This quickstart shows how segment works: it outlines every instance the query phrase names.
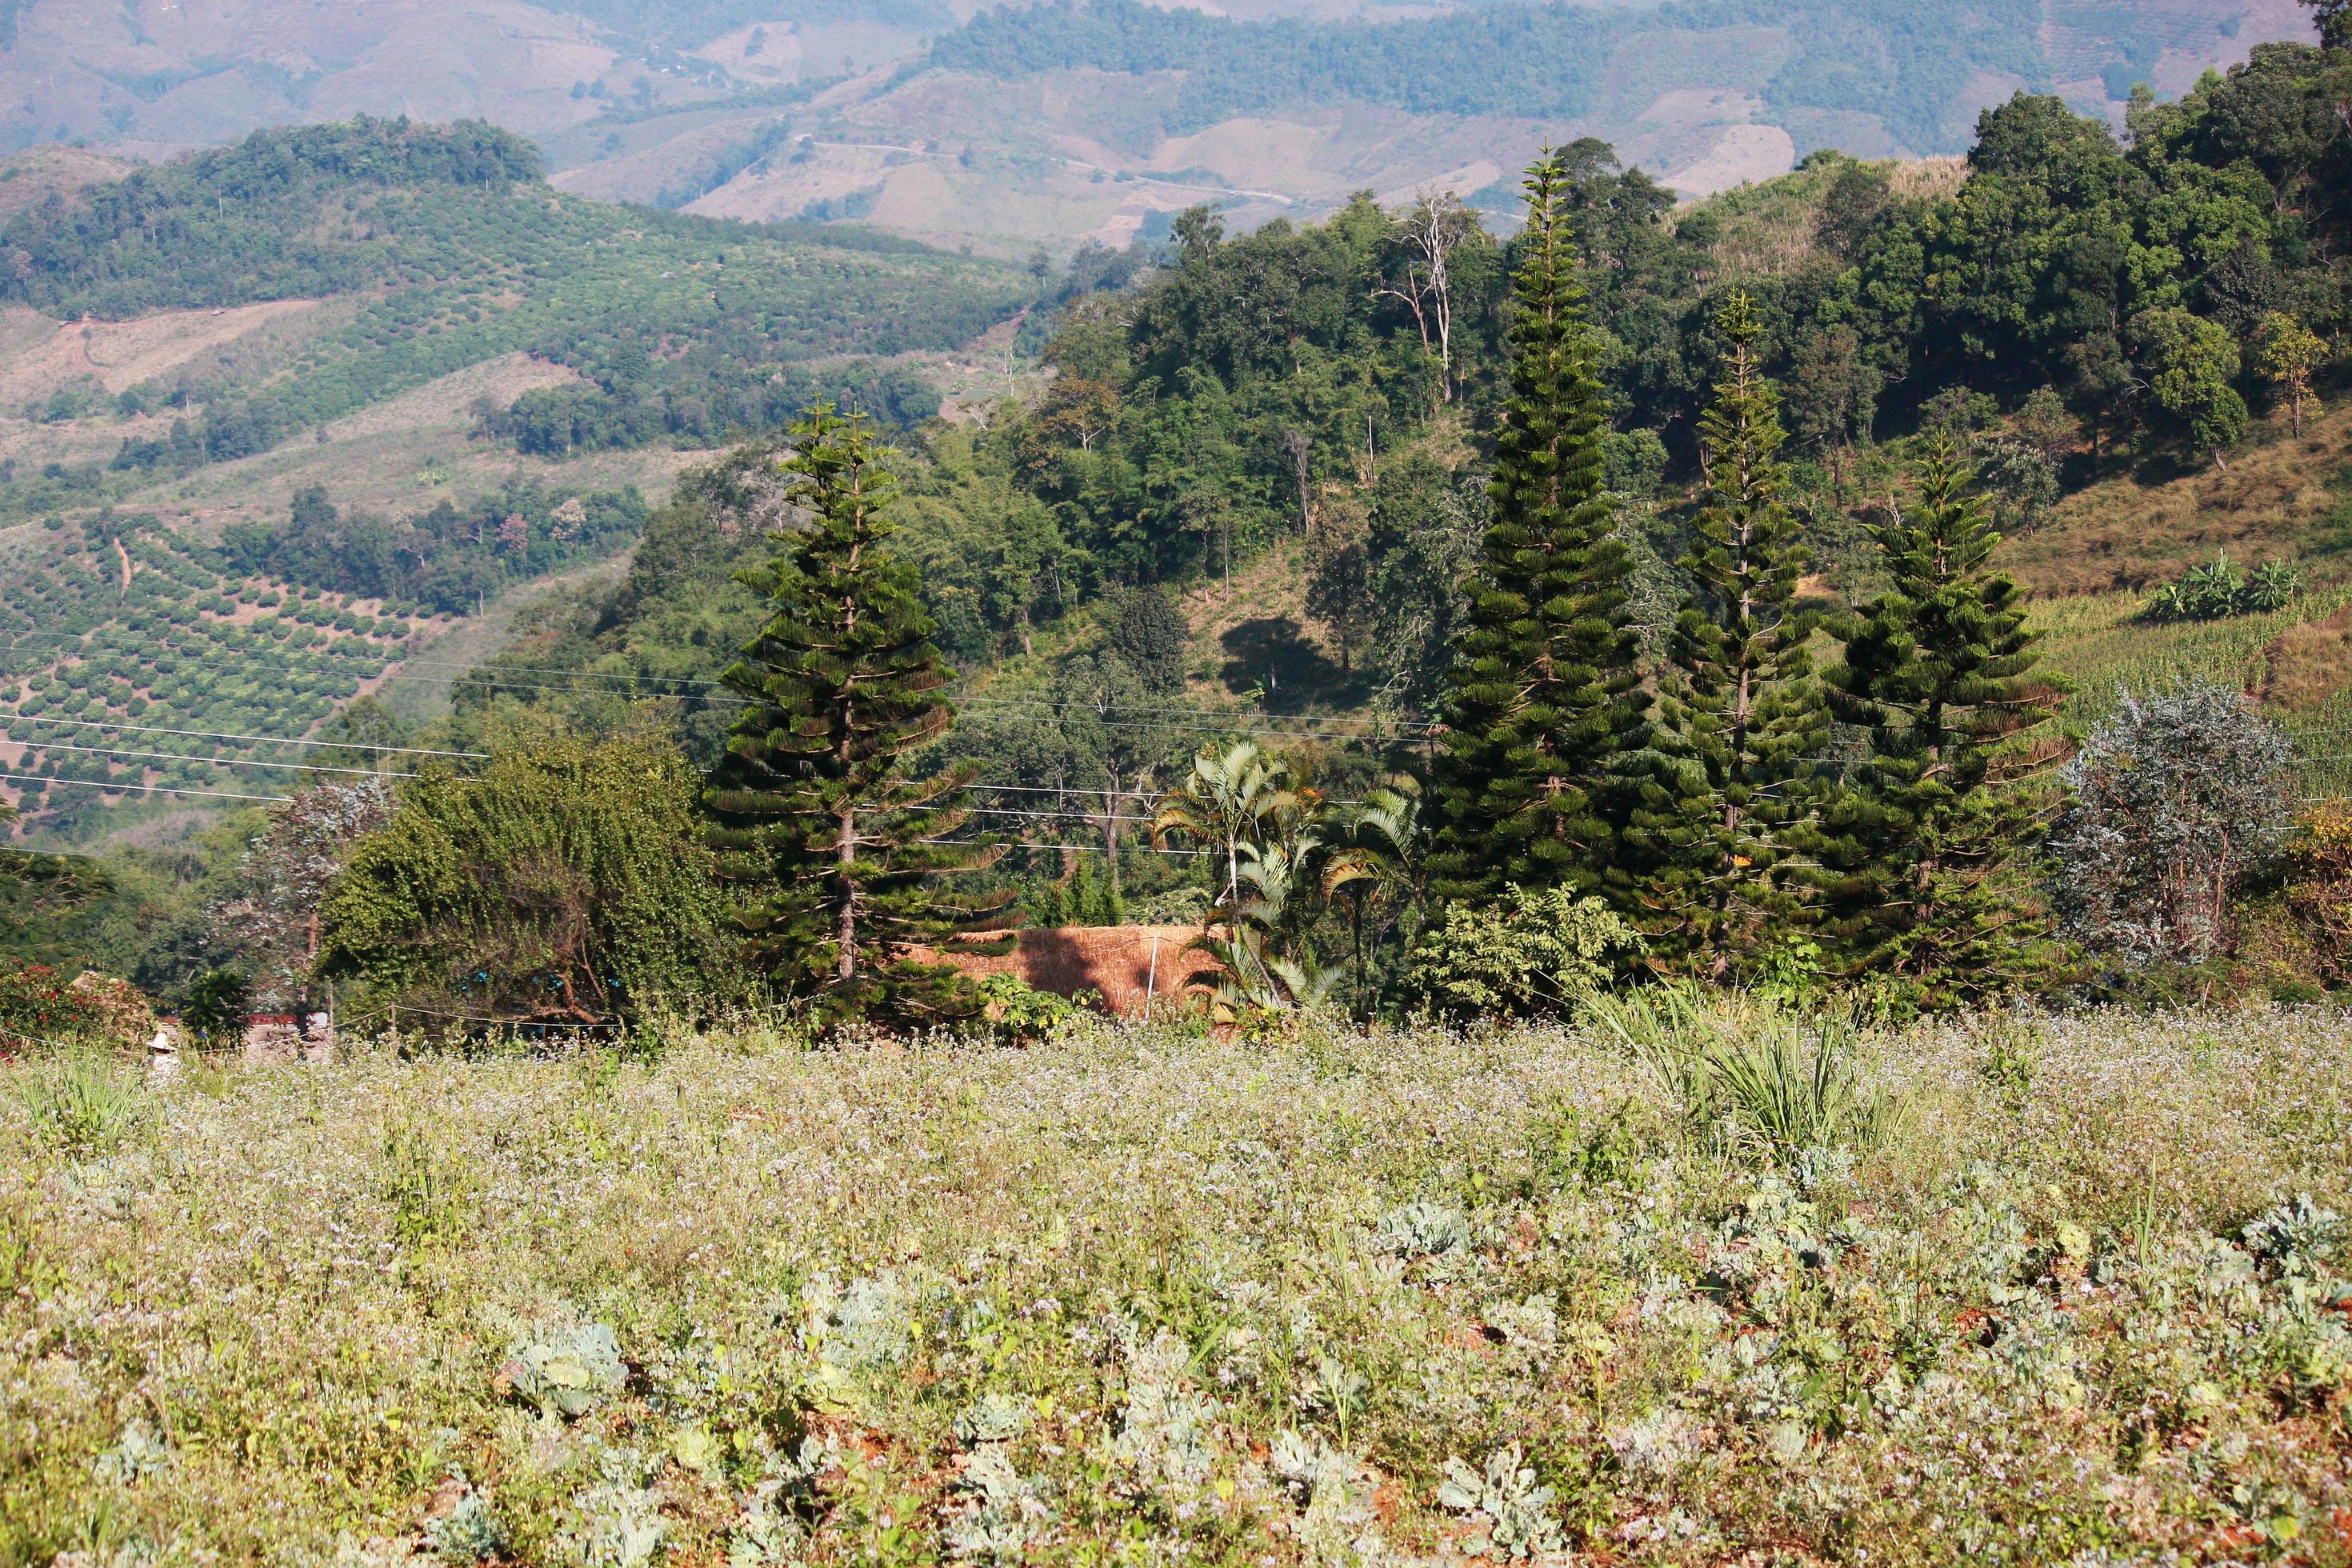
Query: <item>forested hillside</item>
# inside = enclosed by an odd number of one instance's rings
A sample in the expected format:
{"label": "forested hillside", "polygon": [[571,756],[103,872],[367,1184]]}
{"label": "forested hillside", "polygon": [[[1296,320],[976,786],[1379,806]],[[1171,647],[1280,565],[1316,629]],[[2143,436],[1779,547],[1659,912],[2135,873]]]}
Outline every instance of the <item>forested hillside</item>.
{"label": "forested hillside", "polygon": [[[757,181],[951,233],[971,192],[1016,212],[1046,185],[998,152],[881,128],[982,104],[1036,146],[1073,120],[1100,131],[1028,166],[1193,197],[1118,247],[1095,238],[1011,268],[829,222],[772,228],[598,203],[550,187],[533,147],[490,125],[354,119],[139,170],[54,156],[1,167],[50,194],[0,201],[0,1563],[91,1568],[184,1563],[1296,1568],[1411,1564],[2352,1563],[2352,0],[2303,0],[2322,42],[2255,40],[2229,71],[2087,102],[2034,53],[2154,12],[2210,43],[2212,5],[2059,0],[1947,9],[1702,0],[1613,9],[1436,4],[1369,26],[1365,0],[1235,0],[1234,17],[1106,0],[960,17],[969,0],[891,0],[881,32],[943,39],[908,69],[780,88],[746,153],[723,109],[677,135]],[[582,27],[712,99],[811,36],[738,4],[587,6],[526,52],[576,60]],[[1349,152],[1452,119],[1444,177],[1292,203],[1177,159]],[[1819,147],[1773,178],[1715,179],[1812,112],[1925,135],[1973,108],[1964,155],[1924,162]],[[1677,171],[1594,134],[1588,92],[1748,131]],[[701,112],[645,89],[609,133]],[[1538,93],[1568,132],[1484,110]],[[894,178],[844,190],[823,143]],[[1282,99],[1344,94],[1301,139]],[[1742,97],[1661,78],[1686,59]]]}
{"label": "forested hillside", "polygon": [[[1821,611],[1865,602],[1887,579],[1872,531],[1910,502],[1916,459],[1939,439],[1958,444],[2013,560],[2100,559],[2083,540],[2095,497],[2168,495],[2297,464],[2352,465],[2352,450],[2294,439],[2297,389],[2326,371],[2284,351],[2343,328],[2344,67],[2308,47],[2276,47],[2179,104],[2141,110],[2130,148],[2051,99],[2021,97],[1985,116],[1966,167],[1948,182],[1824,153],[1787,180],[1687,209],[1597,143],[1568,150],[1560,211],[1579,246],[1612,417],[1603,443],[1645,658],[1664,658],[1686,587],[1703,406],[1727,346],[1716,321],[1734,291],[1748,299],[1791,439],[1789,506],[1812,563],[1804,595]],[[1457,587],[1488,519],[1488,440],[1503,415],[1507,294],[1519,250],[1447,201],[1391,211],[1360,200],[1325,224],[1228,236],[1205,208],[1180,221],[1164,266],[1131,294],[1071,298],[1043,352],[1057,374],[1039,403],[971,429],[927,428],[909,447],[900,551],[920,564],[940,644],[974,675],[963,710],[999,784],[1045,793],[1173,777],[1200,735],[1225,726],[1316,753],[1338,787],[1418,756],[1464,633]],[[520,703],[610,724],[641,698],[666,703],[695,756],[712,760],[736,710],[718,680],[762,612],[730,574],[762,554],[740,469],[720,472],[654,517],[628,581],[612,596],[550,606],[523,645],[466,688],[460,732],[479,738]],[[2085,676],[2069,711],[2086,726],[2132,689],[2189,675],[2257,683],[2269,646],[2305,646],[2343,601],[2342,531],[2319,525],[2285,550],[2255,515],[2145,537],[2142,552],[2039,608],[2056,662]],[[1102,908],[1116,879],[1056,850],[1016,853],[1037,911]],[[2300,778],[2334,781],[2343,685],[2320,677],[2272,710],[2308,741]],[[2263,584],[2162,619],[2156,594],[2246,529],[2237,568]],[[1116,811],[1007,796],[996,803],[1024,839],[1098,840]],[[1126,849],[1127,907],[1167,908],[1187,872]],[[1182,594],[1189,621],[1169,631],[1169,594]]]}
{"label": "forested hillside", "polygon": [[[1995,594],[2008,658],[2045,659],[2053,727],[2021,742],[2044,762],[2106,720],[2119,698],[2193,676],[2262,692],[2306,792],[2336,776],[2348,705],[2335,627],[2347,586],[2336,470],[2349,465],[2329,343],[2344,328],[2342,53],[2279,44],[2177,103],[2136,108],[2128,142],[2052,97],[2020,94],[1984,114],[1964,163],[1927,168],[1822,153],[1785,178],[1687,206],[1601,142],[1575,142],[1546,163],[1548,230],[1590,321],[1591,518],[1608,521],[1609,615],[1623,623],[1608,677],[1667,714],[1702,711],[1675,692],[1705,649],[1713,453],[1727,355],[1771,392],[1790,624],[1834,644],[1900,648],[1898,535],[1921,505],[2024,577]],[[1527,396],[1514,383],[1532,242],[1440,193],[1398,204],[1360,196],[1323,222],[1234,230],[1208,205],[1186,210],[1156,252],[1082,251],[1058,279],[1042,260],[1016,286],[1036,304],[1005,352],[1034,348],[1050,376],[964,400],[953,423],[899,410],[898,482],[885,526],[946,660],[920,679],[957,694],[956,751],[987,759],[963,805],[1010,842],[979,889],[1039,921],[1198,917],[1218,890],[1202,859],[1139,843],[1138,810],[1176,788],[1203,737],[1248,736],[1351,801],[1444,758],[1475,600],[1462,587],[1493,542],[1502,440]],[[773,568],[787,512],[772,407],[733,420],[753,437],[652,506],[625,573],[558,594],[521,616],[510,647],[453,682],[455,712],[430,730],[378,729],[388,743],[493,756],[531,733],[662,732],[698,767],[722,767],[748,698],[732,670],[793,577]],[[634,525],[627,494],[511,489],[470,506],[361,508],[322,485],[263,517],[154,536],[201,571],[229,637],[278,583],[313,592],[328,623],[445,618],[549,567],[591,557]],[[471,444],[522,460],[583,445],[682,438],[667,423],[600,427],[601,412],[698,361],[698,346],[615,376],[614,343],[638,328],[614,315],[572,351],[580,379],[481,405]],[[137,211],[142,184],[16,221],[52,247],[44,288],[128,286],[142,277],[129,220],[79,229],[75,215]],[[175,680],[90,667],[135,654],[96,641],[97,655],[21,666],[38,715],[121,723],[138,704],[193,700]],[[641,215],[643,247],[721,233],[730,245],[678,297],[725,302],[756,245],[795,258],[801,240]],[[871,240],[825,258],[899,283],[941,276],[1018,292],[1005,273]],[[101,574],[117,531],[132,555],[151,523],[66,528],[44,573],[86,573],[85,596],[148,592]],[[1831,777],[1868,765],[1886,725],[1860,697],[1803,742]],[[541,221],[604,212],[514,181],[481,222],[522,247]],[[486,295],[376,347],[410,353],[532,308]],[[351,260],[400,297],[410,234],[372,216]],[[472,241],[465,254],[508,255],[507,290],[586,277],[569,258]],[[355,644],[320,648],[347,692],[367,690],[398,651]],[[155,181],[154,210],[200,218],[209,163]],[[2255,499],[2294,474],[2315,496],[2292,526]],[[246,395],[285,398],[318,369],[300,361]],[[2118,553],[2103,520],[2132,508],[2152,521]],[[303,255],[257,244],[250,288]],[[1625,828],[1622,875],[1665,849]],[[71,778],[72,756],[41,755],[23,770]],[[759,318],[770,343],[809,323]],[[195,728],[237,734],[227,707]],[[405,210],[358,195],[351,213]],[[438,200],[490,204],[455,184]],[[714,337],[711,364],[743,363]]]}

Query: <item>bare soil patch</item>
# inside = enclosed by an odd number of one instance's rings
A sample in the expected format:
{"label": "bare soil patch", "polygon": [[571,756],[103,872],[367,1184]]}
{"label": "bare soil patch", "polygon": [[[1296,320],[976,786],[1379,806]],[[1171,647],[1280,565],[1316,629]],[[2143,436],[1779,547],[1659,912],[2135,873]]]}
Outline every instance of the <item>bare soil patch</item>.
{"label": "bare soil patch", "polygon": [[59,324],[36,311],[12,308],[0,329],[0,406],[15,407],[75,384],[96,383],[110,395],[167,376],[266,326],[299,319],[319,310],[319,300],[296,300],[259,303],[226,310],[166,311],[122,322],[88,321]]}

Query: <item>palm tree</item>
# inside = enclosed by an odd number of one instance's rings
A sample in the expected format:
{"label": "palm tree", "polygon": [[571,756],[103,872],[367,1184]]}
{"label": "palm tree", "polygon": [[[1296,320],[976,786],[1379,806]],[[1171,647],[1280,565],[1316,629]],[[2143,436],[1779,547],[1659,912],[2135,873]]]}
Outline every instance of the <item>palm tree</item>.
{"label": "palm tree", "polygon": [[1350,922],[1359,1016],[1366,1012],[1367,984],[1364,931],[1367,912],[1374,903],[1385,903],[1396,910],[1418,906],[1423,902],[1423,863],[1420,856],[1422,801],[1417,792],[1383,787],[1372,789],[1339,824],[1345,841],[1325,859],[1320,888],[1325,900],[1344,902]]}
{"label": "palm tree", "polygon": [[1318,1006],[1326,1000],[1339,976],[1323,970],[1305,952],[1281,952],[1302,887],[1311,885],[1311,865],[1322,847],[1320,837],[1310,826],[1287,843],[1241,843],[1237,855],[1236,896],[1211,911],[1211,927],[1191,945],[1211,955],[1223,973],[1214,992],[1214,1009],[1220,1022],[1230,1022],[1244,1010],[1286,1011]]}
{"label": "palm tree", "polygon": [[1320,793],[1301,784],[1290,761],[1269,755],[1254,742],[1244,741],[1221,750],[1213,744],[1201,750],[1185,779],[1163,802],[1152,823],[1153,844],[1163,847],[1170,836],[1179,836],[1220,848],[1228,864],[1227,904],[1240,901],[1242,847],[1266,841],[1269,829],[1279,839],[1293,838],[1321,805]]}
{"label": "palm tree", "polygon": [[1216,991],[1218,1012],[1228,1019],[1244,1007],[1281,1011],[1320,1005],[1339,976],[1322,972],[1296,941],[1305,891],[1316,887],[1316,868],[1325,847],[1323,798],[1293,760],[1267,753],[1253,741],[1223,747],[1205,746],[1180,787],[1164,801],[1153,822],[1154,842],[1185,837],[1215,848],[1226,859],[1227,885],[1194,948],[1211,954],[1223,973]]}

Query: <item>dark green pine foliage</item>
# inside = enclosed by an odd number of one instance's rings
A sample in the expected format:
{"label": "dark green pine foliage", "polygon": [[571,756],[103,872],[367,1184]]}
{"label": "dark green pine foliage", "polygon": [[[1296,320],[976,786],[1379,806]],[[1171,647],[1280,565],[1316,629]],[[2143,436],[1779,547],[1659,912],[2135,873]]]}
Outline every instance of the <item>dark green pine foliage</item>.
{"label": "dark green pine foliage", "polygon": [[1796,833],[1810,811],[1815,763],[1829,744],[1829,715],[1806,648],[1819,618],[1797,605],[1797,585],[1808,558],[1782,496],[1786,483],[1779,393],[1761,373],[1758,345],[1763,331],[1748,295],[1735,291],[1716,321],[1727,346],[1715,395],[1698,427],[1707,494],[1682,568],[1696,592],[1674,626],[1659,712],[1656,775],[1633,816],[1633,836],[1648,854],[1649,886],[1643,896],[1660,947],[1683,952],[1718,980],[1734,973],[1743,954],[1760,953],[1800,911],[1790,877]]}
{"label": "dark green pine foliage", "polygon": [[1432,862],[1433,891],[1455,900],[1496,896],[1507,884],[1591,890],[1620,882],[1609,874],[1618,842],[1619,762],[1644,745],[1646,699],[1640,687],[1627,590],[1633,559],[1613,533],[1613,506],[1603,478],[1604,395],[1597,376],[1563,189],[1569,175],[1561,155],[1547,155],[1526,180],[1529,216],[1515,284],[1510,393],[1496,451],[1491,520],[1470,582],[1464,635],[1449,680],[1446,747],[1435,773],[1443,825]]}
{"label": "dark green pine foliage", "polygon": [[1827,675],[1833,716],[1865,733],[1869,755],[1822,809],[1811,843],[1822,901],[1823,939],[1848,975],[1928,1008],[1956,1007],[2012,988],[2049,963],[2048,921],[2032,897],[2036,847],[2045,829],[2052,793],[2034,782],[2062,745],[2050,721],[2063,689],[2034,673],[2039,656],[2017,585],[1986,565],[1999,537],[1971,489],[1973,470],[1941,440],[1927,458],[1916,502],[1873,527],[1892,585],[1851,631],[1843,665]]}
{"label": "dark green pine foliage", "polygon": [[972,988],[950,969],[911,962],[908,948],[947,944],[987,927],[1010,895],[958,900],[945,893],[941,879],[988,867],[996,852],[982,844],[944,842],[964,827],[969,813],[951,800],[977,770],[959,766],[919,779],[908,776],[912,754],[947,733],[955,714],[941,692],[950,679],[911,567],[879,548],[893,531],[882,515],[896,491],[862,414],[844,416],[821,403],[792,432],[797,503],[812,519],[783,557],[739,575],[770,600],[772,616],[723,679],[749,701],[707,795],[720,875],[750,894],[738,917],[748,935],[747,956],[788,994],[814,1001],[820,1016],[914,1024],[970,1016],[978,1005]]}

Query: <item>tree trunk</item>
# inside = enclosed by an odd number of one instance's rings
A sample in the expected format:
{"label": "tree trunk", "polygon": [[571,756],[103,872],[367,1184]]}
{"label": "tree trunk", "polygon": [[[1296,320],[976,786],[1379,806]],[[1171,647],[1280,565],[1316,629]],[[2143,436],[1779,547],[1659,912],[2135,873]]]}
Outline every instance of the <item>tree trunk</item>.
{"label": "tree trunk", "polygon": [[839,838],[836,848],[839,885],[839,905],[836,922],[837,960],[836,979],[845,983],[856,979],[856,903],[854,873],[855,853],[855,808],[845,805],[838,817]]}
{"label": "tree trunk", "polygon": [[1121,898],[1119,857],[1120,837],[1118,807],[1121,797],[1115,778],[1110,789],[1106,792],[1104,818],[1108,885],[1111,900],[1115,908],[1119,905]]}

